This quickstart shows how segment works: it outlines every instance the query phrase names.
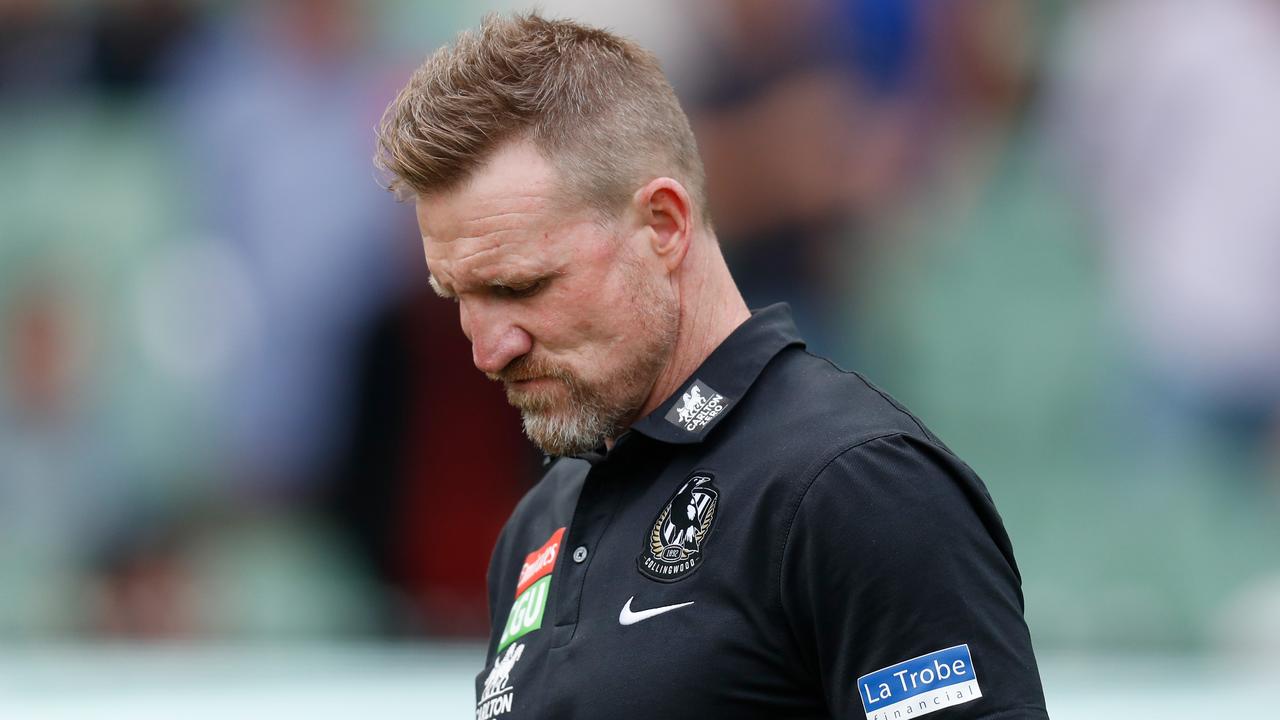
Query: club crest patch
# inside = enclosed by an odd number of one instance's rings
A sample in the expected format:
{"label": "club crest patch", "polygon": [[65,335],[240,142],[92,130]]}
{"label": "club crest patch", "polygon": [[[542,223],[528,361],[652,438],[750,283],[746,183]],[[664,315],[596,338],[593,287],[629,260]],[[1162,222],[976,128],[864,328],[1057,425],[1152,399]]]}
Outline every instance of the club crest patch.
{"label": "club crest patch", "polygon": [[672,582],[682,579],[697,569],[703,562],[706,541],[714,523],[718,506],[719,492],[714,483],[714,474],[698,470],[689,476],[659,513],[646,536],[643,549],[638,559],[638,569],[645,576],[661,582]]}

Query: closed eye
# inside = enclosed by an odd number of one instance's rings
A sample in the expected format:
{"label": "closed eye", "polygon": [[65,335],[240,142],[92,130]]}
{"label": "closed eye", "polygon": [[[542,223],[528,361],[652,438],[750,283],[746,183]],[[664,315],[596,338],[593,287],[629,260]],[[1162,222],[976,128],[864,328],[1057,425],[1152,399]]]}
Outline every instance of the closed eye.
{"label": "closed eye", "polygon": [[492,292],[499,297],[520,299],[531,297],[543,289],[547,283],[546,278],[524,283],[496,283],[490,286]]}

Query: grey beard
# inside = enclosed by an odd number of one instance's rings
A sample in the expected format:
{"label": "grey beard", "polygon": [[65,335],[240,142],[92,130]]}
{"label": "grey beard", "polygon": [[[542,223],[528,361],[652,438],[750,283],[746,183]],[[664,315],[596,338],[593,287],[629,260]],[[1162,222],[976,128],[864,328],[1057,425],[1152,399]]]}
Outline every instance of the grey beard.
{"label": "grey beard", "polygon": [[567,415],[548,414],[536,411],[524,411],[522,415],[524,431],[528,438],[545,452],[555,456],[569,456],[582,454],[599,447],[607,438],[617,436],[622,430],[617,421],[612,421],[594,407],[578,407]]}
{"label": "grey beard", "polygon": [[[596,449],[608,438],[616,437],[622,433],[643,402],[638,386],[632,388],[630,397],[609,399],[587,387],[565,372],[557,376],[567,387],[569,397],[562,408],[556,408],[554,402],[527,401],[523,403],[509,393],[507,398],[521,410],[524,431],[527,437],[545,452],[557,456],[577,455]],[[633,377],[612,379],[623,387]]]}
{"label": "grey beard", "polygon": [[521,410],[525,435],[546,453],[557,456],[577,455],[596,449],[607,439],[619,437],[632,422],[636,420],[673,345],[675,323],[654,336],[636,362],[604,383],[603,387],[618,390],[622,393],[611,397],[603,392],[585,386],[566,374],[559,378],[568,385],[569,399],[559,413],[551,403],[519,403],[509,394],[508,399]]}

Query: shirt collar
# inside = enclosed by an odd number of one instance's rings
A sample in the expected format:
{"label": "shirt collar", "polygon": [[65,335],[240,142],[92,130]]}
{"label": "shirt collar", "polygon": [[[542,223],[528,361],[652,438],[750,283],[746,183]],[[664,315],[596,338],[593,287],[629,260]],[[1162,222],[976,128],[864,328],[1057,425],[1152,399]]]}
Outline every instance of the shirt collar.
{"label": "shirt collar", "polygon": [[631,429],[656,440],[676,444],[700,443],[710,431],[727,416],[748,391],[770,360],[785,348],[805,345],[794,325],[789,306],[783,302],[753,312],[750,318],[733,331],[682,384],[678,390],[655,410],[632,425]]}

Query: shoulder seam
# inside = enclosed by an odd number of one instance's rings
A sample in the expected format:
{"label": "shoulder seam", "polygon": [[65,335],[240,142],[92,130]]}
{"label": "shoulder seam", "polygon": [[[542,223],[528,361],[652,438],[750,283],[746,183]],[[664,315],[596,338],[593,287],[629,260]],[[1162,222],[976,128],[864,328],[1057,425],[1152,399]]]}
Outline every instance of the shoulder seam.
{"label": "shoulder seam", "polygon": [[919,429],[926,439],[930,438],[930,433],[915,416],[885,392],[870,382],[859,371],[845,370],[830,359],[813,353],[806,349],[802,351],[811,357],[822,361],[826,363],[839,373],[855,377],[869,389],[879,395],[886,402],[898,412],[908,417],[915,426]]}
{"label": "shoulder seam", "polygon": [[878,387],[871,383],[859,373],[854,372],[853,374],[869,389],[875,392],[879,395],[896,410],[909,418],[912,422],[920,431],[926,439],[931,439],[931,434],[914,415],[901,406],[899,403]]}
{"label": "shoulder seam", "polygon": [[829,358],[813,353],[806,348],[802,348],[801,351],[813,358],[820,360],[830,365],[833,369],[842,374],[857,374],[843,368],[842,368]]}

